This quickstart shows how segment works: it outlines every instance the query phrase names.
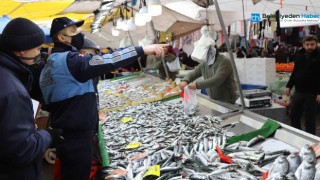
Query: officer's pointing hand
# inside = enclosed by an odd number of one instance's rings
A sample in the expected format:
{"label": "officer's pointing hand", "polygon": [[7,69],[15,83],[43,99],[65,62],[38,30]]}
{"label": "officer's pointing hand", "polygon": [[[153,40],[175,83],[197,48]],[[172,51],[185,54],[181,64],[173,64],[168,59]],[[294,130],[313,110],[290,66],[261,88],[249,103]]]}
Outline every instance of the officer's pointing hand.
{"label": "officer's pointing hand", "polygon": [[169,45],[167,44],[154,44],[152,45],[151,45],[143,47],[144,53],[146,55],[155,55],[156,57],[160,57],[162,56],[163,58],[164,54],[164,47],[166,47]]}

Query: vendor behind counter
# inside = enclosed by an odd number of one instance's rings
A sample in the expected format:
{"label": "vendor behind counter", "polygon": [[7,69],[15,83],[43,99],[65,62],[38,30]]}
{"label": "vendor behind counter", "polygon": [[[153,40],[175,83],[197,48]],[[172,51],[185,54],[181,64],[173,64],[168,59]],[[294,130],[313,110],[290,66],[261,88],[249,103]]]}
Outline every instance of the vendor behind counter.
{"label": "vendor behind counter", "polygon": [[[153,55],[149,55],[147,58],[147,66],[145,67],[159,70],[159,76],[160,78],[165,80],[166,79],[166,75],[164,66],[161,60],[162,59],[156,59]],[[176,56],[171,46],[167,46],[169,47],[165,48],[165,54],[164,58],[165,62],[171,62],[175,60],[176,58]],[[175,80],[177,75],[177,72],[170,72],[168,67],[165,63],[166,68],[168,69],[169,77],[171,80]]]}

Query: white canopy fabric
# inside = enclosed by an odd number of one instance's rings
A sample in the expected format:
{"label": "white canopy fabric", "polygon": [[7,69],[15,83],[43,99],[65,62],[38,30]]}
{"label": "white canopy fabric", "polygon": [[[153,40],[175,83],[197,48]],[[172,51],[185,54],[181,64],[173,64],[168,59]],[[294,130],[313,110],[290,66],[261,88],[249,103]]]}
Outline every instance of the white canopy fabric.
{"label": "white canopy fabric", "polygon": [[[208,19],[208,23],[210,24],[214,24],[214,28],[219,31],[220,30],[221,30],[220,22],[219,20],[215,9],[211,7],[207,9],[201,7],[197,5],[191,1],[180,1],[176,2],[173,2],[165,4],[165,6],[172,10],[184,15],[185,15],[193,19],[201,21],[205,23],[207,22],[206,19]],[[242,20],[243,19],[242,12],[240,11],[236,11],[222,10],[222,14],[224,21],[225,25],[227,26],[231,25],[234,21]]]}
{"label": "white canopy fabric", "polygon": [[[318,0],[262,0],[255,5],[253,4],[252,0],[243,0],[244,2],[244,11],[249,13],[253,12],[264,13],[273,13],[279,9],[284,13],[298,12],[299,13],[305,12],[312,13],[319,13],[320,11],[320,1]],[[242,0],[218,0],[220,7],[221,10],[230,11],[238,11],[242,12]],[[214,8],[214,6],[210,6],[210,10]]]}
{"label": "white canopy fabric", "polygon": [[[201,27],[206,21],[208,19],[209,24],[214,24],[215,30],[221,30],[220,23],[218,19],[214,5],[212,5],[207,9],[198,6],[191,1],[193,0],[161,0],[163,7],[163,12],[161,16],[153,17],[154,26],[156,30],[162,31],[173,32],[175,36],[179,36],[187,34]],[[263,13],[270,14],[280,9],[280,13],[320,13],[320,0],[262,0],[255,5],[253,4],[252,0],[243,0],[244,4],[245,18],[249,19],[252,13]],[[53,17],[50,19],[42,20],[39,16],[38,23],[39,24],[46,27],[50,27],[51,22],[54,17],[68,15],[75,20],[86,17],[86,24],[94,18],[87,15],[93,16],[92,12],[100,7],[101,1],[99,0],[76,0],[69,7],[60,12],[47,17]],[[226,26],[230,25],[234,22],[243,19],[242,11],[243,9],[242,0],[218,0],[222,15]],[[100,32],[94,34],[86,33],[91,39],[96,41],[99,46],[104,47],[109,46],[116,47],[120,40],[125,36],[125,32],[121,32],[119,37],[111,36],[111,23],[107,23],[103,27]],[[138,41],[146,36],[146,28],[148,36],[153,37],[153,34],[150,27],[144,27],[138,27],[136,31],[130,33],[136,46]],[[123,0],[115,0],[114,7],[118,6],[125,1]],[[139,0],[137,4],[134,8],[137,10],[139,6]],[[46,1],[51,2],[54,0],[38,0],[41,1]],[[4,0],[7,2],[12,1],[10,0]],[[66,2],[72,0],[63,0]]]}
{"label": "white canopy fabric", "polygon": [[[163,7],[162,11],[162,15],[158,16],[152,18],[155,30],[160,31],[167,32],[171,32],[175,38],[185,35],[201,28],[205,24],[201,22],[173,11],[168,8]],[[122,38],[126,37],[127,33],[123,31],[120,31],[120,35],[117,37],[111,35],[112,22],[108,22],[102,27],[100,32],[92,34],[88,32],[85,32],[86,36],[90,39],[97,43],[100,47],[110,47],[114,48],[119,47],[119,44]],[[137,26],[137,30],[130,32],[134,45],[138,45],[138,41],[142,39],[147,35],[150,39],[154,39],[154,35],[152,31],[151,24],[149,23],[146,25],[141,27]]]}

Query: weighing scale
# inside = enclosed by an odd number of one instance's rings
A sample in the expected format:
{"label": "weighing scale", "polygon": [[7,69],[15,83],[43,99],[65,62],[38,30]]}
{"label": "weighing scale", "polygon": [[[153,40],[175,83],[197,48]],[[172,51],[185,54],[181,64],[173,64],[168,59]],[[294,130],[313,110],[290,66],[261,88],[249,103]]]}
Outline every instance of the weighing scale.
{"label": "weighing scale", "polygon": [[[245,105],[248,108],[255,108],[260,107],[271,106],[272,104],[271,93],[272,95],[271,91],[267,90],[253,89],[255,90],[244,90],[242,91],[243,93]],[[236,104],[242,105],[239,97],[237,101],[236,100]]]}

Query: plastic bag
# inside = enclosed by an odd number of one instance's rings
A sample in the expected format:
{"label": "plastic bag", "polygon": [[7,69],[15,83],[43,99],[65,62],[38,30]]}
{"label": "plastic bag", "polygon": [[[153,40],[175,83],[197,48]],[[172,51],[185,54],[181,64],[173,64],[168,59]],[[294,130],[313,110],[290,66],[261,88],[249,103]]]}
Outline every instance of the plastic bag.
{"label": "plastic bag", "polygon": [[176,72],[180,70],[181,70],[181,65],[180,64],[179,57],[175,57],[177,58],[173,61],[171,62],[166,62],[166,63],[168,67],[170,72]]}
{"label": "plastic bag", "polygon": [[215,42],[210,36],[209,31],[207,26],[205,26],[201,28],[201,32],[202,36],[201,37],[198,41],[194,43],[194,49],[191,55],[191,57],[192,59],[201,63],[202,62],[206,62],[207,60],[207,54],[210,47],[214,47],[215,46]]}
{"label": "plastic bag", "polygon": [[195,114],[197,105],[198,105],[197,92],[198,91],[194,90],[191,89],[187,86],[185,86],[184,89],[184,96],[183,100],[184,110],[186,114],[191,115]]}

